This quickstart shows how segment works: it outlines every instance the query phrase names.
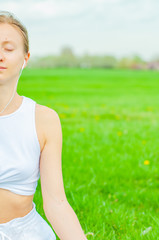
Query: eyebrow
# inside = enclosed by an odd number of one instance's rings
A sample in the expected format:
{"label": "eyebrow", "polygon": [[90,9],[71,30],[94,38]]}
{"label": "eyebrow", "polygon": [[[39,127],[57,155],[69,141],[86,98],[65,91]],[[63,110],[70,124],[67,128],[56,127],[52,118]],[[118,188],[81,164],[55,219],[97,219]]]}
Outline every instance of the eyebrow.
{"label": "eyebrow", "polygon": [[2,43],[4,44],[10,43],[14,45],[16,44],[14,42],[10,40],[7,40]]}

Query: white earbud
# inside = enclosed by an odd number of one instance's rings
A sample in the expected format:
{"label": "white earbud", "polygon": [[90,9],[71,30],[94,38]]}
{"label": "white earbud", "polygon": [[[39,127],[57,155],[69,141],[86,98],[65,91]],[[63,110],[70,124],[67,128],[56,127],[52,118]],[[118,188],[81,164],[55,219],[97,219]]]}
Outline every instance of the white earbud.
{"label": "white earbud", "polygon": [[22,67],[22,71],[24,69],[25,63],[26,61],[24,59],[24,63]]}

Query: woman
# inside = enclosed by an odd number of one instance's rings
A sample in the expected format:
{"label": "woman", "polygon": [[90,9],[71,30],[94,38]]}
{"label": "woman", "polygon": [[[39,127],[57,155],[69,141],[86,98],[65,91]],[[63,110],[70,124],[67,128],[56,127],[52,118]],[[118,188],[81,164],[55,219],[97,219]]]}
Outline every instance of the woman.
{"label": "woman", "polygon": [[36,210],[36,206],[33,199],[39,177],[41,177],[41,187],[43,199],[43,207],[46,216],[59,238],[63,240],[85,240],[86,238],[76,215],[67,200],[64,189],[62,174],[61,158],[62,144],[62,133],[60,121],[57,113],[52,109],[42,105],[36,104],[36,102],[30,98],[18,95],[16,91],[16,86],[22,70],[26,65],[30,57],[28,35],[26,28],[21,23],[13,14],[5,11],[0,12],[0,239],[11,240],[52,240],[56,239],[55,233],[49,225],[39,214]]}

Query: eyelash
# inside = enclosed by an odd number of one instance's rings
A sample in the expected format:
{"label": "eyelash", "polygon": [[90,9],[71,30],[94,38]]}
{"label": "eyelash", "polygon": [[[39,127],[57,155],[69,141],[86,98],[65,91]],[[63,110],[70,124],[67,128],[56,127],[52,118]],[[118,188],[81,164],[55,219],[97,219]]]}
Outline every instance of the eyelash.
{"label": "eyelash", "polygon": [[13,51],[13,49],[4,49],[8,51]]}

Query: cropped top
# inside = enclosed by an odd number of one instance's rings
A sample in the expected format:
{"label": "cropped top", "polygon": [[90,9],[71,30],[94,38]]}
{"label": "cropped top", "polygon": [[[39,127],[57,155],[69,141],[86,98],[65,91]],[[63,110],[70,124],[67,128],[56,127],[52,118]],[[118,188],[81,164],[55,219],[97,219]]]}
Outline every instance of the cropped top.
{"label": "cropped top", "polygon": [[8,115],[0,116],[0,188],[7,189],[15,193],[22,195],[31,195],[35,193],[37,185],[37,182],[40,176],[39,166],[40,152],[40,146],[36,130],[35,121],[35,110],[36,102],[30,98],[23,96],[23,100],[21,106],[14,112]]}

